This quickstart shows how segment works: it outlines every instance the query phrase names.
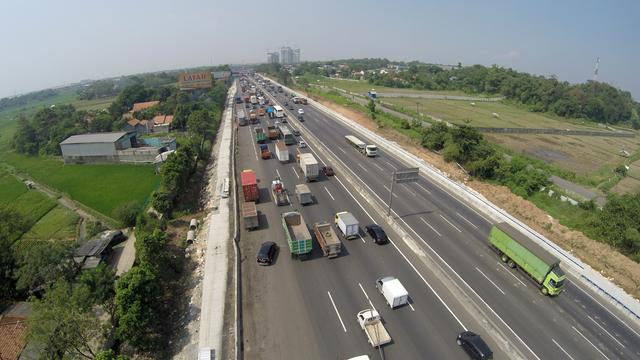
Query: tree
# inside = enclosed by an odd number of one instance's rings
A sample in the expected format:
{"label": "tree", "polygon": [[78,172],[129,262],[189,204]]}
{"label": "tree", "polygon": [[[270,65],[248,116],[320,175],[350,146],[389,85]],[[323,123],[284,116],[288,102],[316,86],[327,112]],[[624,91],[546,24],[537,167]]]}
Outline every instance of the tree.
{"label": "tree", "polygon": [[130,227],[135,225],[136,219],[138,214],[142,209],[139,203],[135,202],[128,202],[119,205],[115,210],[114,208],[113,216],[120,221],[121,225],[125,227]]}
{"label": "tree", "polygon": [[130,358],[124,355],[116,355],[113,350],[109,349],[110,350],[104,350],[97,354],[94,360],[130,360]]}
{"label": "tree", "polygon": [[171,209],[172,203],[172,197],[165,189],[160,189],[155,191],[152,195],[152,205],[155,210],[163,214],[168,214]]}
{"label": "tree", "polygon": [[42,286],[46,288],[53,284],[57,279],[71,279],[75,273],[76,268],[72,258],[72,249],[70,245],[61,242],[39,241],[32,241],[17,248],[17,269],[15,273],[17,280],[16,286],[18,290],[33,290]]}
{"label": "tree", "polygon": [[13,246],[13,242],[22,234],[25,229],[24,222],[17,212],[0,206],[0,306],[14,297],[15,293],[15,286],[16,282],[14,276],[14,270],[17,266],[16,256]]}
{"label": "tree", "polygon": [[196,110],[190,114],[187,120],[187,128],[190,136],[200,142],[199,150],[200,152],[203,150],[204,140],[206,139],[207,131],[211,126],[211,117],[209,111],[205,110]]}
{"label": "tree", "polygon": [[19,153],[31,155],[36,155],[38,152],[39,144],[36,131],[27,118],[23,116],[21,116],[18,121],[18,127],[13,139],[13,146],[15,150]]}
{"label": "tree", "polygon": [[159,230],[156,230],[151,233],[142,233],[137,236],[135,245],[136,251],[136,257],[140,264],[148,265],[151,269],[156,270],[165,263],[166,257],[165,253],[166,237],[165,233]]}
{"label": "tree", "polygon": [[117,322],[116,333],[116,337],[137,349],[145,350],[150,348],[154,345],[155,339],[155,335],[153,331],[158,316],[155,312],[158,306],[157,302],[161,295],[161,291],[156,277],[152,271],[146,266],[135,266],[121,277],[116,284],[116,292],[115,301]]}
{"label": "tree", "polygon": [[85,289],[75,288],[61,277],[45,295],[42,300],[36,300],[32,302],[32,312],[29,319],[28,339],[42,346],[41,356],[51,359],[64,359],[69,357],[93,359],[97,351],[97,347],[106,329],[96,325],[99,321],[94,314],[91,306],[87,306],[84,298],[86,294]]}
{"label": "tree", "polygon": [[77,281],[78,286],[86,286],[91,296],[85,299],[88,305],[104,305],[111,301],[115,294],[115,271],[104,263],[100,263],[96,268],[83,271],[78,278]]}

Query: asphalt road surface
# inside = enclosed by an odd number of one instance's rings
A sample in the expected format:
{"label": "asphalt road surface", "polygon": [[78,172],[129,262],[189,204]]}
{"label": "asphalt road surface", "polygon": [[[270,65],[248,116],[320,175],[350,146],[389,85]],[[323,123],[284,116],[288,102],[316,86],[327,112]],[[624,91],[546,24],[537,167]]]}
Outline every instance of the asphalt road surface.
{"label": "asphalt road surface", "polygon": [[[294,105],[305,110],[304,122],[299,124],[289,110],[290,125],[300,129],[314,156],[334,167],[337,176],[309,184],[317,202],[305,208],[296,203],[292,190],[297,183],[303,182],[300,169],[293,158],[289,164],[280,164],[277,159],[263,160],[258,158],[252,126],[239,127],[237,169],[252,168],[257,172],[262,192],[259,208],[262,224],[260,230],[242,234],[243,280],[244,350],[246,358],[347,358],[361,354],[392,359],[426,358],[443,359],[467,358],[455,343],[455,335],[466,328],[481,334],[496,353],[496,358],[565,359],[595,359],[640,358],[640,338],[637,324],[632,324],[571,278],[565,292],[555,299],[542,296],[526,276],[505,267],[487,245],[486,239],[491,226],[484,217],[423,177],[416,183],[395,185],[392,215],[395,223],[417,243],[406,242],[385,225],[385,220],[364,198],[382,204],[387,202],[390,176],[393,170],[406,166],[392,155],[381,151],[377,158],[367,158],[348,145],[343,137],[353,132],[330,116],[309,105]],[[323,258],[315,241],[312,259],[304,262],[290,258],[280,222],[280,213],[299,208],[309,227],[316,221],[331,221],[336,211],[351,211],[363,225],[373,222],[383,224],[393,243],[381,247],[363,234],[360,240],[343,241],[344,255],[332,260]],[[355,321],[355,313],[372,305],[379,311],[394,342],[382,348],[382,354],[368,345],[364,333]],[[411,306],[390,310],[372,283],[382,275],[393,275],[401,280],[411,295]],[[265,240],[276,241],[280,246],[279,256],[272,267],[259,267],[255,261],[256,248]],[[269,194],[269,183],[279,175],[291,193],[292,206],[276,207]],[[259,126],[266,127],[269,118],[263,117]],[[284,101],[284,94],[275,94],[279,103]],[[295,153],[295,146],[290,146],[290,153]]]}

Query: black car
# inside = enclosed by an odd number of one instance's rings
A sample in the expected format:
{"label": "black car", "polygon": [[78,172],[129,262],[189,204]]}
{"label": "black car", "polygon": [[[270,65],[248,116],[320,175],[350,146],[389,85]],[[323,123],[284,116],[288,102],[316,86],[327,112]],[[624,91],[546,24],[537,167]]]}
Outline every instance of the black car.
{"label": "black car", "polygon": [[470,357],[472,359],[485,360],[489,359],[493,359],[493,354],[491,350],[488,346],[480,336],[470,331],[466,331],[459,334],[456,341],[459,346],[461,346]]}
{"label": "black car", "polygon": [[261,246],[257,256],[257,261],[259,265],[270,265],[272,262],[275,255],[277,251],[277,246],[275,242],[270,241],[264,242]]}
{"label": "black car", "polygon": [[379,225],[375,224],[372,224],[365,227],[365,231],[371,236],[375,243],[380,244],[384,244],[388,242],[388,238],[385,232]]}

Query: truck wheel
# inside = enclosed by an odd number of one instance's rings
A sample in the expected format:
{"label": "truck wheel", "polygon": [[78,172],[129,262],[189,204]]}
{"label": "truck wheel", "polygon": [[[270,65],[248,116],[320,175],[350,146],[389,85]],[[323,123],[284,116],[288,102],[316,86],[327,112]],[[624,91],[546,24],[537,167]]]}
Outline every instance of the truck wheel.
{"label": "truck wheel", "polygon": [[542,287],[540,290],[543,295],[547,296],[548,294],[548,289],[546,287]]}
{"label": "truck wheel", "polygon": [[516,266],[515,262],[513,260],[509,259],[507,263],[507,265],[511,268],[515,268]]}
{"label": "truck wheel", "polygon": [[505,262],[506,263],[509,259],[507,255],[503,254],[502,253],[501,258],[502,262]]}

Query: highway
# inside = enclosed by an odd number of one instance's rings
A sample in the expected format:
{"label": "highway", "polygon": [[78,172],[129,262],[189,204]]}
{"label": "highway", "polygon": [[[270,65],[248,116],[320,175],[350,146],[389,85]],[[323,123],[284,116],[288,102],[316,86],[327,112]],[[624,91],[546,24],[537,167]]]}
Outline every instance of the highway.
{"label": "highway", "polygon": [[[565,292],[556,298],[544,298],[526,276],[505,267],[488,247],[486,239],[491,225],[483,216],[423,177],[416,183],[396,185],[393,203],[393,222],[416,242],[404,242],[370,204],[387,202],[390,172],[407,165],[382,150],[377,158],[367,158],[344,142],[344,136],[353,132],[327,114],[309,105],[294,106],[304,108],[306,121],[300,125],[292,114],[289,121],[299,129],[316,157],[334,167],[337,176],[310,185],[318,202],[301,210],[308,225],[321,220],[330,221],[336,211],[349,210],[365,225],[374,221],[384,226],[394,244],[376,246],[368,237],[343,243],[347,254],[332,260],[322,258],[317,248],[311,261],[300,262],[289,257],[279,221],[280,212],[297,206],[276,208],[272,202],[259,204],[269,227],[248,234],[243,249],[243,278],[248,278],[243,287],[245,322],[245,355],[251,358],[252,350],[263,357],[275,348],[274,358],[285,358],[304,352],[318,358],[346,358],[367,352],[371,357],[380,355],[368,346],[364,334],[355,322],[355,313],[369,306],[369,301],[379,310],[394,341],[382,350],[386,358],[466,358],[455,344],[455,335],[466,328],[481,334],[496,353],[496,358],[567,359],[599,359],[640,358],[640,338],[636,323],[632,324],[575,281],[571,281]],[[299,182],[300,170],[294,163],[280,164],[276,159],[258,160],[250,126],[239,128],[238,169],[251,168],[257,171],[266,202],[268,184],[278,173],[290,189]],[[392,275],[401,279],[411,296],[413,306],[389,311],[372,282],[381,275]],[[267,238],[281,244],[281,253],[274,267],[258,269],[255,261],[256,243]],[[250,297],[262,283],[266,293]],[[260,314],[252,324],[246,314]],[[278,102],[284,100],[283,94],[276,94]]]}

